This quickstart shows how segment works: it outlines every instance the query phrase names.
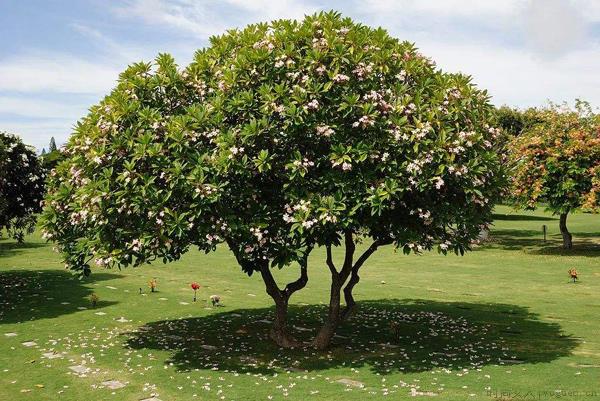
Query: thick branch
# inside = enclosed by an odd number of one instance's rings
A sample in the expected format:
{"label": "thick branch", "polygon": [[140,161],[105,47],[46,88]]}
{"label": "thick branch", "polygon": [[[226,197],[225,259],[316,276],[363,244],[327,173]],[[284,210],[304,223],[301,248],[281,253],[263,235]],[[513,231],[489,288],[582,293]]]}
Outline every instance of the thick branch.
{"label": "thick branch", "polygon": [[354,265],[353,264],[352,271],[354,272],[358,272],[358,271],[362,266],[367,259],[377,250],[379,246],[385,245],[391,243],[391,240],[387,241],[385,241],[375,240],[363,253],[358,259]]}
{"label": "thick branch", "polygon": [[342,268],[341,275],[346,277],[343,277],[342,282],[344,281],[347,276],[352,268],[355,249],[355,245],[352,232],[353,231],[347,230],[344,232],[345,242],[345,255],[344,264]]}
{"label": "thick branch", "polygon": [[285,293],[288,298],[295,292],[305,287],[308,281],[307,266],[309,253],[312,251],[312,246],[308,246],[303,256],[302,260],[300,260],[300,277],[293,282],[287,284],[284,290]]}
{"label": "thick branch", "polygon": [[375,240],[363,253],[352,267],[351,276],[347,284],[343,289],[346,306],[345,307],[341,314],[341,319],[346,320],[352,312],[356,304],[352,292],[355,285],[360,281],[360,277],[358,273],[364,263],[378,248],[380,246],[391,243],[391,240],[385,241]]}
{"label": "thick branch", "polygon": [[282,300],[282,292],[279,288],[270,270],[268,263],[263,263],[260,269],[261,275],[265,284],[266,292],[277,301],[278,300]]}
{"label": "thick branch", "polygon": [[338,274],[337,270],[333,262],[331,246],[329,243],[327,246],[326,244],[326,263],[329,268],[329,269],[332,274],[332,276],[337,276]]}

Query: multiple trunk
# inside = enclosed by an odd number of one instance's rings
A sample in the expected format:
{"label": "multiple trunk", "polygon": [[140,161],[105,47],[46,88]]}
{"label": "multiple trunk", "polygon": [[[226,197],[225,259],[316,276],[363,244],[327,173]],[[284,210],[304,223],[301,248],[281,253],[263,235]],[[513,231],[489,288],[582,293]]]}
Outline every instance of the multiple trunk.
{"label": "multiple trunk", "polygon": [[[313,346],[318,349],[324,349],[329,346],[339,324],[350,317],[356,308],[356,304],[352,293],[354,286],[360,281],[359,271],[364,263],[384,242],[374,241],[368,249],[354,262],[355,245],[352,231],[347,231],[344,233],[345,245],[345,256],[343,264],[340,271],[337,270],[333,262],[331,248],[330,244],[327,247],[327,257],[326,261],[331,273],[332,280],[330,292],[330,299],[327,316],[325,321],[312,343]],[[341,306],[341,297],[342,287],[346,305],[342,310]]]}
{"label": "multiple trunk", "polygon": [[[324,349],[329,346],[340,323],[351,317],[356,308],[356,303],[353,296],[353,289],[360,280],[359,271],[366,260],[382,245],[390,243],[390,241],[374,241],[360,257],[354,262],[355,243],[352,231],[346,231],[344,235],[345,247],[345,256],[342,268],[338,271],[333,261],[331,245],[326,245],[327,257],[326,262],[331,274],[330,299],[326,319],[313,341],[311,345],[318,349]],[[292,294],[305,287],[308,281],[307,268],[307,258],[312,248],[309,248],[300,264],[300,276],[296,281],[289,283],[282,291],[277,285],[271,273],[268,262],[263,263],[260,267],[260,272],[266,287],[266,291],[273,299],[275,303],[275,318],[270,333],[270,337],[277,345],[287,348],[301,345],[294,337],[290,335],[287,326],[288,303]],[[568,212],[560,215],[559,227],[563,238],[563,248],[572,249],[572,236],[568,230],[566,223]],[[341,309],[341,300],[342,290],[344,295],[345,307]]]}
{"label": "multiple trunk", "polygon": [[[330,298],[326,317],[324,323],[311,343],[316,349],[324,349],[329,346],[339,325],[351,316],[356,307],[356,303],[352,292],[355,285],[360,281],[359,270],[367,259],[376,251],[379,246],[389,243],[385,241],[374,241],[355,262],[354,259],[355,247],[354,236],[351,231],[346,231],[344,235],[345,249],[345,257],[340,270],[337,269],[333,261],[331,244],[326,246],[327,255],[326,262],[331,274]],[[267,260],[258,267],[265,285],[266,291],[273,299],[275,304],[275,318],[270,331],[270,337],[278,345],[285,348],[295,347],[301,344],[288,332],[287,323],[288,303],[292,294],[305,287],[308,281],[307,266],[307,258],[312,248],[309,248],[300,264],[300,276],[297,280],[286,285],[283,290],[279,288],[271,272]],[[342,291],[345,302],[343,310],[341,305]]]}
{"label": "multiple trunk", "polygon": [[572,236],[570,232],[569,232],[566,224],[568,213],[568,211],[565,213],[560,214],[559,226],[560,230],[563,240],[563,248],[566,249],[571,249],[572,247]]}

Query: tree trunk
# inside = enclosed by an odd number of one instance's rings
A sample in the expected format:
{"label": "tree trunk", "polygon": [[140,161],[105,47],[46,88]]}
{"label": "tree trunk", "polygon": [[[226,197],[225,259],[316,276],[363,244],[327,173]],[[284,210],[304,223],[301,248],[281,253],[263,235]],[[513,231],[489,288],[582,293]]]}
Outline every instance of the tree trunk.
{"label": "tree trunk", "polygon": [[331,341],[340,322],[340,314],[341,288],[343,283],[340,283],[339,277],[332,280],[330,295],[330,299],[328,311],[326,319],[324,323],[314,339],[312,343],[315,348],[321,350],[326,349],[331,343]]}
{"label": "tree trunk", "polygon": [[275,305],[275,317],[270,332],[270,337],[275,343],[281,347],[287,348],[297,346],[298,342],[287,332],[287,321],[288,303],[290,294],[280,290],[276,284],[267,264],[267,266],[261,268],[261,274],[266,288],[266,292],[273,298]]}
{"label": "tree trunk", "polygon": [[346,304],[344,308],[341,313],[340,317],[341,321],[345,321],[349,319],[355,311],[356,307],[356,303],[352,292],[355,285],[360,281],[360,277],[358,274],[358,269],[352,272],[350,279],[347,285],[343,289],[345,304]]}
{"label": "tree trunk", "polygon": [[287,322],[288,302],[289,298],[285,297],[275,300],[275,318],[270,331],[270,337],[279,347],[288,348],[295,347],[299,345],[298,341],[290,335],[287,329]]}
{"label": "tree trunk", "polygon": [[340,322],[340,312],[341,290],[352,270],[355,245],[352,231],[347,231],[344,233],[345,245],[345,256],[343,266],[338,273],[333,261],[331,249],[331,245],[326,245],[327,257],[326,261],[327,265],[330,270],[332,279],[330,290],[330,299],[328,311],[325,322],[317,334],[312,343],[314,347],[320,350],[326,349],[330,344]]}
{"label": "tree trunk", "polygon": [[271,273],[268,262],[263,264],[260,271],[265,284],[266,292],[273,298],[275,305],[275,318],[270,331],[270,337],[279,347],[288,348],[299,346],[301,344],[287,331],[287,321],[288,303],[292,294],[305,287],[308,281],[307,266],[307,258],[313,247],[309,246],[304,257],[300,262],[300,277],[295,281],[287,284],[284,290],[279,289]]}
{"label": "tree trunk", "polygon": [[305,287],[308,281],[307,267],[308,257],[313,248],[313,244],[307,243],[302,259],[299,260],[300,268],[300,277],[293,282],[287,284],[283,291],[279,288],[270,270],[268,260],[260,261],[257,267],[254,262],[244,258],[244,253],[233,239],[229,238],[226,241],[237,260],[240,265],[246,271],[259,271],[265,285],[266,292],[273,298],[275,305],[275,318],[270,331],[270,338],[278,345],[285,348],[298,346],[300,344],[287,332],[287,323],[288,303],[292,294]]}
{"label": "tree trunk", "polygon": [[572,249],[572,236],[570,232],[568,230],[566,222],[567,220],[568,213],[569,212],[560,214],[560,220],[559,225],[560,231],[562,235],[563,241],[563,248],[566,249]]}

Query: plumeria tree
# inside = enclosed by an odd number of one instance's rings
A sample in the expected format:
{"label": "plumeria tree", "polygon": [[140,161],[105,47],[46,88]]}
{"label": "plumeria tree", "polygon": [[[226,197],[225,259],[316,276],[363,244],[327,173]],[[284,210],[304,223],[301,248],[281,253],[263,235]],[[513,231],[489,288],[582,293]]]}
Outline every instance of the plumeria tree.
{"label": "plumeria tree", "polygon": [[[57,241],[69,266],[89,273],[92,259],[101,266],[139,264],[157,258],[175,260],[191,246],[210,252],[219,242],[227,245],[246,274],[259,273],[277,308],[271,336],[281,346],[297,345],[286,329],[287,306],[291,295],[305,286],[308,280],[308,256],[315,246],[325,247],[327,257],[322,266],[331,272],[328,316],[313,343],[319,349],[327,346],[341,321],[350,314],[355,304],[351,291],[359,280],[359,269],[373,252],[390,243],[408,253],[434,249],[463,253],[490,219],[492,205],[502,182],[500,164],[492,146],[498,131],[489,125],[494,115],[486,93],[472,85],[468,77],[441,72],[411,44],[393,39],[382,29],[372,29],[332,12],[305,17],[303,21],[282,20],[249,26],[211,39],[211,45],[197,52],[191,65],[180,71],[169,56],[161,55],[154,64],[136,64],[122,74],[118,87],[80,123],[66,147],[69,159],[58,166],[51,181],[44,222],[49,237]],[[297,265],[299,278],[281,288],[274,279],[271,268]],[[355,255],[356,243],[367,239],[370,243],[362,255]],[[336,265],[333,248],[344,246],[344,260]],[[347,308],[341,308],[342,290]]]}
{"label": "plumeria tree", "polygon": [[598,199],[600,192],[600,118],[592,112],[590,105],[586,102],[577,101],[574,108],[563,105],[552,105],[538,110],[539,121],[511,142],[510,147],[512,189],[511,194],[516,205],[528,209],[534,209],[541,203],[560,218],[559,225],[563,240],[563,248],[572,249],[572,236],[567,227],[567,218],[569,213],[578,209],[597,211],[599,206]]}
{"label": "plumeria tree", "polygon": [[40,204],[44,196],[44,171],[34,149],[25,145],[19,137],[5,132],[0,132],[0,233],[4,228],[10,235],[22,243],[25,234],[34,231],[36,220],[36,214],[42,210]]}

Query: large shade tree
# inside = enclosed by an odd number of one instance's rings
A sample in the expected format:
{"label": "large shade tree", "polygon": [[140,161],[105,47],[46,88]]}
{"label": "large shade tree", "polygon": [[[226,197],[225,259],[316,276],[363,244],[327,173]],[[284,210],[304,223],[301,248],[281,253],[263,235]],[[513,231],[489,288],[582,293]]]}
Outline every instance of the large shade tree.
{"label": "large shade tree", "polygon": [[[490,219],[491,209],[502,179],[497,154],[491,149],[498,131],[489,125],[494,116],[486,92],[478,89],[463,75],[442,73],[410,43],[391,38],[384,29],[372,29],[331,12],[306,17],[303,21],[282,20],[245,27],[211,39],[210,47],[198,51],[189,67],[179,70],[170,56],[160,55],[155,63],[137,63],[122,74],[117,88],[80,122],[66,147],[68,160],[60,164],[51,180],[44,221],[48,236],[57,241],[70,267],[88,273],[93,260],[101,266],[140,264],[154,259],[175,260],[192,246],[208,252],[225,242],[246,274],[260,273],[277,308],[271,336],[280,346],[296,345],[285,326],[289,297],[308,283],[308,255],[315,246],[325,246],[327,257],[317,268],[328,268],[332,277],[326,321],[313,342],[319,349],[327,346],[341,321],[348,316],[355,304],[352,294],[365,260],[382,245],[392,244],[407,253],[434,249],[463,253]],[[299,278],[280,289],[270,269],[294,264],[299,270]],[[336,264],[332,248],[344,245],[344,260]],[[355,255],[357,241],[371,241],[361,255]],[[340,308],[343,291],[347,308]]]}
{"label": "large shade tree", "polygon": [[598,199],[600,192],[600,118],[593,113],[589,104],[578,100],[573,109],[563,105],[550,105],[537,111],[539,121],[510,142],[509,151],[511,162],[511,176],[512,188],[510,192],[516,205],[528,209],[534,209],[541,203],[550,211],[559,216],[559,226],[563,241],[563,248],[572,249],[572,236],[567,227],[567,217],[570,212],[580,209],[597,212],[599,206]]}
{"label": "large shade tree", "polygon": [[24,235],[34,230],[36,221],[36,213],[41,212],[41,202],[44,196],[45,185],[44,184],[45,174],[40,162],[33,148],[25,145],[19,137],[5,132],[0,132],[0,232],[5,229],[10,236],[20,242],[24,241]]}

